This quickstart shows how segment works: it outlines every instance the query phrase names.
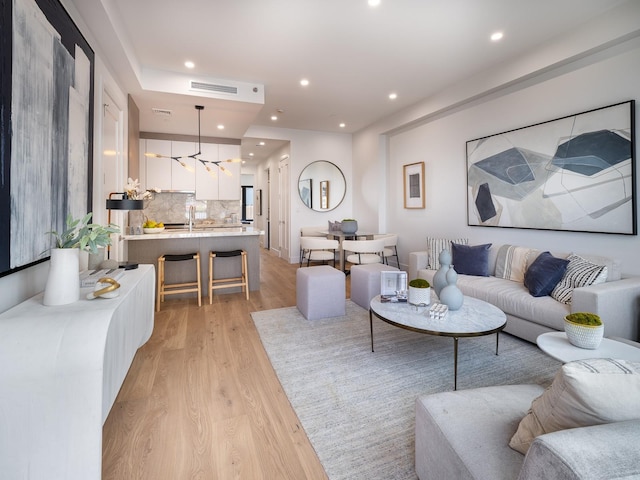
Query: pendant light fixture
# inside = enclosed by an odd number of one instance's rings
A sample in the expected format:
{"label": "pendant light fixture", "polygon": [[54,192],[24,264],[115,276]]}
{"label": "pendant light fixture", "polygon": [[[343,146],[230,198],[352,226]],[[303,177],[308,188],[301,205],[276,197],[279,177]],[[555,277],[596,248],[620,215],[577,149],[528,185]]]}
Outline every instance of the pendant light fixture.
{"label": "pendant light fixture", "polygon": [[191,172],[194,172],[193,168],[183,160],[189,158],[199,161],[213,178],[217,178],[216,173],[209,165],[215,165],[228,176],[232,176],[231,171],[223,166],[222,163],[240,163],[242,159],[238,158],[212,161],[214,160],[206,160],[198,157],[201,155],[201,112],[205,107],[201,105],[194,105],[198,113],[198,151],[193,154],[185,156],[169,156],[148,152],[144,153],[146,157],[164,158],[169,158],[179,163],[184,168]]}

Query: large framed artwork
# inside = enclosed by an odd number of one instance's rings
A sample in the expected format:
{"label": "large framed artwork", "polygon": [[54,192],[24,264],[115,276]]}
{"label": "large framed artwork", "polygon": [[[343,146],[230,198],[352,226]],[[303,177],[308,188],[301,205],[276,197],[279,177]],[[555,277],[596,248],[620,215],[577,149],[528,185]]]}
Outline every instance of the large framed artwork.
{"label": "large framed artwork", "polygon": [[470,141],[466,145],[467,167],[467,225],[637,235],[635,180],[634,100],[625,102]]}
{"label": "large framed artwork", "polygon": [[79,218],[91,209],[94,53],[58,0],[0,0],[0,226],[0,277],[47,259],[51,242],[50,231],[63,232],[67,214]]}

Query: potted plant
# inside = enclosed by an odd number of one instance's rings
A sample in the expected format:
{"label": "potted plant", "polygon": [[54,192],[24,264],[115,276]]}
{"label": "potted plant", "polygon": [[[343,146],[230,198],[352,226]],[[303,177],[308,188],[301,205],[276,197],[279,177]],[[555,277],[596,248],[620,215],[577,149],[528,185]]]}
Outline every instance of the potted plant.
{"label": "potted plant", "polygon": [[343,219],[341,223],[341,229],[343,233],[348,234],[352,234],[356,233],[358,229],[358,225],[356,220],[354,219]]}
{"label": "potted plant", "polygon": [[66,220],[65,230],[60,233],[56,231],[47,232],[54,238],[55,246],[51,249],[50,268],[44,292],[43,303],[47,305],[62,305],[74,302],[79,299],[79,251],[84,251],[95,254],[100,247],[105,247],[111,244],[111,233],[119,233],[119,228],[113,224],[106,226],[90,223],[92,213],[88,213],[81,219],[73,219],[70,214]]}
{"label": "potted plant", "polygon": [[417,278],[410,281],[409,284],[408,302],[411,304],[416,306],[425,305],[425,306],[430,304],[430,283],[426,280],[421,278]]}
{"label": "potted plant", "polygon": [[597,314],[586,312],[575,312],[565,316],[565,332],[570,343],[575,346],[586,349],[597,349],[602,341],[604,330],[604,325],[600,318]]}

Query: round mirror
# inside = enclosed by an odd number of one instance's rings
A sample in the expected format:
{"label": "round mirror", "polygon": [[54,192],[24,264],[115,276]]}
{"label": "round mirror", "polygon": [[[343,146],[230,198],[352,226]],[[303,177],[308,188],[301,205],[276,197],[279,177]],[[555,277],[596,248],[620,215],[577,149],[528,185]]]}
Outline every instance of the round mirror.
{"label": "round mirror", "polygon": [[329,161],[319,160],[311,163],[304,168],[299,177],[298,184],[299,194],[300,198],[305,205],[312,210],[322,212],[332,210],[339,206],[344,198],[346,191],[346,182],[343,174],[339,167]]}

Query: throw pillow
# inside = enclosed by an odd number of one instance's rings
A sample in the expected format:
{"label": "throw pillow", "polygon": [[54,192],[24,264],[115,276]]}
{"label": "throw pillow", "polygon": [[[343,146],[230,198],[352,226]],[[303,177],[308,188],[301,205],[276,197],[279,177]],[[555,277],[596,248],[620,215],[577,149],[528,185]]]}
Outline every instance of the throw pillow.
{"label": "throw pillow", "polygon": [[452,242],[459,244],[468,244],[468,239],[464,238],[453,239],[439,238],[433,238],[427,237],[427,247],[428,255],[429,269],[436,270],[440,268],[439,257],[440,253],[445,249],[451,251],[451,246]]}
{"label": "throw pillow", "polygon": [[640,362],[610,359],[590,359],[567,363],[558,372],[551,385],[542,395],[533,400],[530,410],[521,421],[516,432],[511,439],[509,446],[525,455],[536,436],[561,430],[635,419],[640,419]]}
{"label": "throw pillow", "polygon": [[492,244],[486,244],[474,246],[463,245],[452,242],[452,263],[456,272],[462,274],[480,276],[489,276],[488,260],[489,250]]}
{"label": "throw pillow", "polygon": [[498,251],[496,262],[495,277],[523,283],[527,264],[531,249],[526,247],[520,247],[509,245],[503,245]]}
{"label": "throw pillow", "polygon": [[551,296],[558,301],[565,304],[571,304],[572,295],[573,289],[581,287],[593,285],[605,282],[607,277],[607,267],[594,264],[575,254],[572,254],[568,256],[569,263],[565,272],[561,280],[551,292]]}
{"label": "throw pillow", "polygon": [[569,260],[555,257],[547,251],[540,254],[527,270],[524,276],[524,284],[527,288],[532,296],[537,297],[546,296],[550,294],[562,278],[569,264]]}

